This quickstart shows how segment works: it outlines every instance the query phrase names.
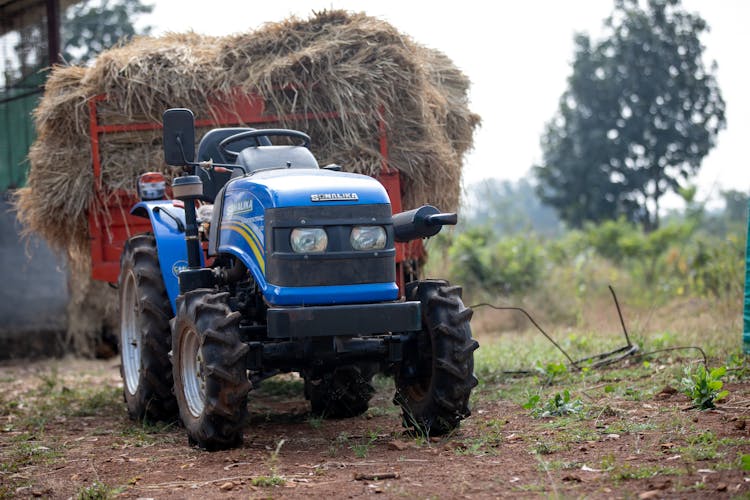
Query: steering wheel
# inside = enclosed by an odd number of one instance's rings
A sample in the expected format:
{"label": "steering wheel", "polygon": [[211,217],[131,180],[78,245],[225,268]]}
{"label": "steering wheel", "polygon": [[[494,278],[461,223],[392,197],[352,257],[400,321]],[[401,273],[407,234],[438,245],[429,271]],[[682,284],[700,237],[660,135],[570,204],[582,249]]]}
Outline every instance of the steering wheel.
{"label": "steering wheel", "polygon": [[310,136],[300,131],[285,129],[258,129],[260,130],[245,131],[232,135],[226,138],[219,143],[218,147],[221,152],[236,156],[238,156],[239,152],[227,149],[228,145],[241,139],[262,137],[263,136],[283,136],[301,139],[302,143],[300,145],[309,149],[311,142]]}

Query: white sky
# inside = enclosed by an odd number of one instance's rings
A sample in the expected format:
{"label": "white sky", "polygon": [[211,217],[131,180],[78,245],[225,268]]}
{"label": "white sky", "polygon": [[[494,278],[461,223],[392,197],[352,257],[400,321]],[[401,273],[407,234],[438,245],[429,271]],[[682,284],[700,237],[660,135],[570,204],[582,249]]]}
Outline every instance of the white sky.
{"label": "white sky", "polygon": [[[140,24],[154,25],[154,34],[191,30],[216,35],[248,31],[270,21],[278,21],[293,14],[306,19],[313,11],[334,8],[361,11],[389,22],[421,43],[445,52],[472,80],[471,109],[480,114],[484,123],[475,136],[475,149],[467,156],[464,172],[465,186],[489,177],[515,180],[527,175],[530,167],[541,160],[539,140],[545,125],[557,109],[558,98],[565,89],[573,54],[573,36],[576,31],[585,31],[595,36],[600,32],[602,22],[613,9],[613,0],[552,0],[431,2],[396,0],[280,0],[260,3],[238,0],[151,0],[156,4],[153,13],[140,19]],[[748,63],[750,2],[743,0],[682,0],[685,7],[700,14],[712,28],[704,38],[706,61],[717,60],[718,78],[727,106],[727,128],[720,133],[717,146],[705,159],[697,180],[700,199],[717,198],[721,189],[750,190],[750,156],[745,146],[750,140],[750,67]],[[664,201],[667,206],[681,205],[676,196]]]}
{"label": "white sky", "polygon": [[[464,174],[465,185],[489,177],[516,179],[527,175],[530,166],[540,161],[539,139],[545,123],[555,112],[558,99],[565,87],[573,52],[573,34],[577,31],[599,34],[602,21],[611,12],[613,2],[608,0],[557,1],[553,0],[429,2],[378,0],[347,1],[281,0],[259,3],[236,0],[193,1],[158,0],[153,14],[142,20],[155,26],[155,32],[192,30],[210,35],[246,31],[269,21],[276,21],[293,14],[306,18],[314,10],[337,8],[363,12],[386,20],[421,43],[440,50],[449,56],[472,80],[471,108],[482,116],[483,125],[476,135],[475,149],[467,158]],[[719,189],[750,189],[750,163],[745,145],[750,141],[750,74],[747,51],[750,46],[750,30],[746,27],[750,14],[750,2],[742,0],[683,0],[687,10],[698,11],[711,27],[711,32],[704,37],[707,59],[719,62],[718,80],[727,104],[727,129],[720,134],[717,146],[705,160],[698,180],[700,197],[717,196]]]}

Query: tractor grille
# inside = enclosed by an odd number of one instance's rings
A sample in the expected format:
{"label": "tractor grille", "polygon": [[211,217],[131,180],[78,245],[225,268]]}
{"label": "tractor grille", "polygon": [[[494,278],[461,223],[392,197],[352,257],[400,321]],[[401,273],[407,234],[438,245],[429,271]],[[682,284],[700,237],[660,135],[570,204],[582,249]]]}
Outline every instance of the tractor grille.
{"label": "tractor grille", "polygon": [[[267,210],[265,222],[266,260],[266,279],[268,283],[279,286],[302,287],[395,282],[395,249],[390,204],[373,204],[369,205],[342,205],[278,208]],[[290,242],[291,230],[297,227],[323,227],[328,235],[328,246],[325,252],[317,254],[300,254],[292,251]],[[358,225],[379,225],[385,227],[387,236],[386,248],[375,251],[354,251],[349,240],[352,227]]]}

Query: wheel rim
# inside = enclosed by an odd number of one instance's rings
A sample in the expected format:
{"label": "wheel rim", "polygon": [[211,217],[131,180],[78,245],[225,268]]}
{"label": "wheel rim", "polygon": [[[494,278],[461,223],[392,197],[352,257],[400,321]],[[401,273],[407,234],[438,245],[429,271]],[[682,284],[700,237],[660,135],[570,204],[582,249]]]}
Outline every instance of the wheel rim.
{"label": "wheel rim", "polygon": [[182,336],[180,357],[181,363],[181,377],[184,395],[189,411],[194,417],[198,417],[202,414],[205,404],[205,388],[204,365],[200,345],[200,341],[196,332],[189,328],[183,331]]}
{"label": "wheel rim", "polygon": [[123,370],[126,388],[130,395],[134,395],[138,389],[141,366],[141,350],[142,334],[137,324],[138,306],[137,286],[134,273],[130,271],[127,276],[123,285],[121,308],[121,346]]}

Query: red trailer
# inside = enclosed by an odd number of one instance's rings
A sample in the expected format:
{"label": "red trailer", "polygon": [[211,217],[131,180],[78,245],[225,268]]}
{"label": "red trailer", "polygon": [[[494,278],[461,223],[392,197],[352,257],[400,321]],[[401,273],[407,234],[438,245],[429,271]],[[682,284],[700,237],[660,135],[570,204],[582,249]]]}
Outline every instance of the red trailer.
{"label": "red trailer", "polygon": [[[94,184],[98,209],[89,211],[89,234],[91,242],[92,274],[93,279],[114,283],[118,280],[120,257],[125,241],[134,235],[151,231],[149,220],[129,214],[130,209],[138,200],[135,194],[124,190],[112,191],[102,184],[100,138],[105,134],[113,134],[161,129],[163,124],[153,122],[131,123],[103,123],[99,118],[98,105],[107,100],[107,95],[99,95],[89,101],[90,131]],[[200,118],[194,123],[198,127],[220,127],[241,125],[262,127],[269,124],[338,119],[340,114],[333,112],[321,114],[306,113],[277,115],[266,112],[266,102],[257,95],[235,92],[227,98],[217,98],[211,104],[213,118]],[[378,141],[383,160],[380,174],[377,178],[384,186],[390,198],[393,213],[402,212],[400,172],[388,164],[388,143],[386,123],[380,119]],[[406,243],[397,243],[396,261],[398,285],[402,296],[404,292],[404,283],[416,279],[417,268],[426,255],[420,239]]]}

